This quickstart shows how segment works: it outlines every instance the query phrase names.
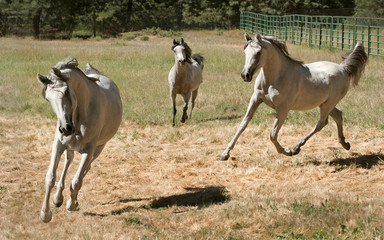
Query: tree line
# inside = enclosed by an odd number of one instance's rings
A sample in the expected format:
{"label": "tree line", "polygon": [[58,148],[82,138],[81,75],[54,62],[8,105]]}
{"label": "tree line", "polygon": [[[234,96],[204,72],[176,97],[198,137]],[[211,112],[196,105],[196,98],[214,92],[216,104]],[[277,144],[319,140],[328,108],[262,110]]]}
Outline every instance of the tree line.
{"label": "tree line", "polygon": [[[381,2],[383,0],[356,0],[356,7],[354,0],[139,0],[14,0],[0,0],[0,36],[9,35],[25,36],[31,34],[35,38],[70,38],[75,35],[79,37],[100,36],[115,36],[120,33],[154,27],[166,30],[197,29],[230,29],[239,28],[240,12],[246,10],[260,13],[280,15],[291,14],[352,15],[356,9],[365,9],[367,3]],[[366,12],[362,14],[373,14]]]}

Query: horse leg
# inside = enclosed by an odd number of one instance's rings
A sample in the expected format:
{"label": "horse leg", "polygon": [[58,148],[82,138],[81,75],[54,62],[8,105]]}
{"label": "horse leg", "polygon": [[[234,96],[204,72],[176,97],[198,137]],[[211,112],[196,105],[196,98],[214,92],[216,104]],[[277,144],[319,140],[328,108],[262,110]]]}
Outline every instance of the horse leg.
{"label": "horse leg", "polygon": [[192,116],[192,110],[194,109],[195,101],[196,98],[198,93],[198,89],[196,89],[196,90],[192,92],[191,107],[189,117],[191,120]]}
{"label": "horse leg", "polygon": [[53,202],[56,207],[60,207],[62,205],[63,201],[63,197],[62,192],[65,186],[65,179],[67,171],[74,157],[74,151],[72,150],[68,150],[68,148],[65,152],[65,162],[63,170],[59,181],[57,185],[57,191],[55,195],[54,196]]}
{"label": "horse leg", "polygon": [[281,153],[287,156],[292,156],[292,151],[286,148],[283,148],[277,140],[279,131],[281,128],[288,114],[289,109],[278,109],[276,112],[276,116],[272,130],[270,134],[270,139],[275,146],[279,154],[280,153]]}
{"label": "horse leg", "polygon": [[44,199],[40,213],[40,217],[43,222],[47,222],[51,221],[52,217],[52,212],[51,212],[49,204],[50,192],[54,185],[56,178],[56,172],[60,158],[65,149],[66,148],[62,145],[57,136],[55,136],[54,142],[53,142],[51,155],[50,164],[46,175],[45,182],[45,195]]}
{"label": "horse leg", "polygon": [[299,142],[293,149],[292,154],[295,155],[299,153],[301,149],[300,148],[306,143],[308,139],[314,135],[315,133],[319,132],[322,128],[328,124],[328,116],[330,112],[329,108],[328,108],[324,106],[320,106],[320,118],[314,129]]}
{"label": "horse leg", "polygon": [[350,149],[350,145],[349,143],[345,141],[345,138],[343,132],[343,126],[342,111],[336,108],[335,108],[330,112],[330,116],[333,118],[337,125],[338,133],[338,138],[339,142],[343,147],[344,149],[348,150]]}
{"label": "horse leg", "polygon": [[188,108],[188,104],[191,94],[191,92],[188,92],[184,97],[183,115],[182,116],[181,122],[184,123],[188,118],[187,112]]}
{"label": "horse leg", "polygon": [[70,199],[67,200],[66,207],[67,211],[73,211],[77,210],[78,204],[77,198],[78,194],[79,191],[82,185],[83,179],[89,164],[93,157],[94,151],[95,153],[95,148],[91,146],[89,150],[82,153],[80,164],[74,177],[72,180],[70,187],[71,195]]}
{"label": "horse leg", "polygon": [[230,151],[233,149],[236,142],[240,136],[247,126],[249,122],[252,118],[255,112],[258,107],[262,102],[262,100],[258,98],[258,94],[254,93],[251,98],[248,106],[247,111],[236,133],[232,139],[229,143],[227,147],[221,155],[220,160],[224,161],[228,159],[230,155]]}
{"label": "horse leg", "polygon": [[104,148],[105,146],[105,144],[102,145],[98,146],[97,146],[93,155],[93,157],[91,161],[89,163],[84,173],[84,176],[88,173],[91,167],[92,162],[98,157]]}
{"label": "horse leg", "polygon": [[172,109],[173,118],[172,119],[172,126],[175,126],[175,116],[177,111],[176,108],[176,103],[175,101],[176,97],[176,93],[171,92]]}

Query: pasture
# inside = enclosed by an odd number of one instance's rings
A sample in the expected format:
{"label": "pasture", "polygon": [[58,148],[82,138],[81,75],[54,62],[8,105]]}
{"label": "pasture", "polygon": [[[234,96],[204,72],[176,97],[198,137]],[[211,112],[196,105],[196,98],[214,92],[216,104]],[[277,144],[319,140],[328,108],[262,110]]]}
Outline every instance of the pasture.
{"label": "pasture", "polygon": [[[351,144],[351,151],[346,151],[338,144],[336,125],[332,119],[324,129],[308,141],[297,156],[289,157],[277,153],[268,136],[273,124],[274,111],[264,105],[260,106],[251,122],[231,152],[231,158],[225,162],[217,160],[234,134],[246,110],[255,82],[245,83],[239,77],[244,64],[243,45],[243,32],[192,31],[181,34],[194,53],[201,53],[205,58],[203,76],[192,119],[180,124],[182,100],[177,98],[176,126],[172,128],[172,112],[167,75],[174,62],[171,38],[150,37],[148,41],[113,39],[97,41],[34,41],[30,39],[0,38],[0,239],[384,239],[384,113],[383,58],[371,57],[358,86],[351,89],[338,106],[343,112],[345,137]],[[47,75],[49,68],[68,56],[76,57],[82,70],[88,61],[119,85],[123,103],[123,121],[116,135],[107,145],[85,178],[79,197],[80,211],[67,215],[65,207],[53,208],[53,220],[45,225],[39,218],[40,208],[43,200],[45,176],[48,166],[56,119],[51,107],[41,96],[41,87],[36,78],[37,73]],[[280,132],[279,140],[283,146],[292,147],[315,126],[320,112],[316,109],[308,112],[291,112]],[[340,52],[288,44],[290,56],[309,62],[325,60],[341,63]],[[69,183],[79,163],[80,154],[76,153],[74,161],[69,170],[64,191],[64,202],[69,198]],[[62,161],[58,169],[59,174],[63,166]]]}

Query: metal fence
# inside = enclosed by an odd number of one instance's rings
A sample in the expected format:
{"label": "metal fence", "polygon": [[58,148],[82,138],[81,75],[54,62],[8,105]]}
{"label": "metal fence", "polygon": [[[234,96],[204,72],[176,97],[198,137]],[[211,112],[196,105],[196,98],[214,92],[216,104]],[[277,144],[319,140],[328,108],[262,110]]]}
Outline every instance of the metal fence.
{"label": "metal fence", "polygon": [[240,18],[240,28],[251,33],[260,33],[264,35],[269,35],[287,41],[300,44],[305,44],[311,47],[325,47],[337,49],[352,49],[357,42],[362,42],[364,45],[368,54],[373,55],[384,56],[384,18],[359,18],[355,17],[325,16],[293,15],[281,16],[266,15],[243,11]]}

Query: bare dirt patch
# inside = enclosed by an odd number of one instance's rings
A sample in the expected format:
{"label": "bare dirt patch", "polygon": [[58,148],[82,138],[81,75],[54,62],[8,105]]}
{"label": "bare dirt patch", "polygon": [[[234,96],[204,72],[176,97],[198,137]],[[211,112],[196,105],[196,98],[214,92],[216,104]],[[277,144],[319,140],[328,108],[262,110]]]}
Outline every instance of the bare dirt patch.
{"label": "bare dirt patch", "polygon": [[[309,141],[298,156],[288,157],[278,154],[269,139],[269,129],[251,124],[240,138],[228,161],[224,162],[218,161],[219,156],[235,132],[237,124],[213,127],[209,124],[185,125],[174,128],[170,126],[140,126],[124,121],[118,133],[109,143],[86,177],[79,195],[80,211],[67,215],[64,207],[53,209],[53,221],[45,225],[38,219],[44,192],[44,180],[49,160],[55,121],[38,118],[22,119],[0,117],[0,199],[0,239],[123,239],[158,238],[162,239],[201,238],[219,239],[233,237],[248,239],[275,236],[290,231],[307,235],[317,231],[292,223],[301,219],[287,220],[295,216],[291,206],[297,202],[319,206],[333,202],[366,205],[383,216],[384,168],[383,160],[384,134],[383,130],[354,127],[346,127],[345,134],[352,147],[349,152],[342,149],[337,140],[336,127],[331,124]],[[300,138],[312,129],[308,126],[283,126],[280,139],[283,146],[294,146]],[[354,228],[361,217],[358,210],[354,217],[340,211],[341,225]],[[64,196],[66,201],[69,194],[69,183],[79,163],[79,154],[77,154],[68,174]],[[337,235],[338,224],[334,229],[330,226],[328,236]],[[278,222],[278,218],[286,219],[288,226]],[[320,228],[323,223],[312,223]],[[63,167],[60,163],[58,175]]]}

